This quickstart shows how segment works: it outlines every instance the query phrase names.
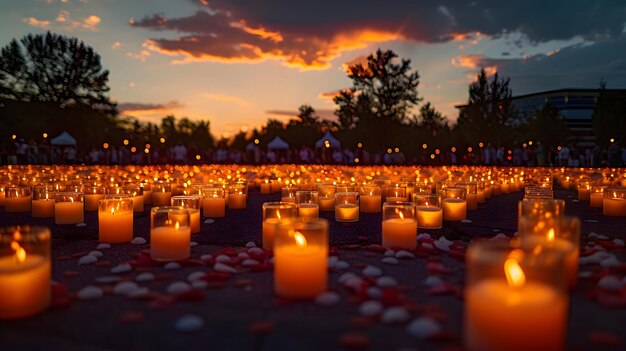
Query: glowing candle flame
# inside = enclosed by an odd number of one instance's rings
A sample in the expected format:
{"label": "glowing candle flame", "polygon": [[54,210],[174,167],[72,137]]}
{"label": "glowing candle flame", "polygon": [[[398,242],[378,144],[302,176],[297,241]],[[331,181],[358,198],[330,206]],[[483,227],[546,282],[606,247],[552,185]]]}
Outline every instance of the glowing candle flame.
{"label": "glowing candle flame", "polygon": [[17,263],[20,264],[24,263],[27,254],[25,249],[20,245],[18,241],[21,240],[21,235],[17,230],[14,234],[14,241],[12,241],[11,246],[12,250],[15,252],[14,256]]}
{"label": "glowing candle flame", "polygon": [[547,236],[547,240],[550,241],[554,241],[555,239],[555,232],[553,228],[552,228],[548,231]]}
{"label": "glowing candle flame", "polygon": [[302,233],[298,232],[294,232],[293,234],[297,247],[302,249],[307,247],[307,241],[305,237]]}
{"label": "glowing candle flame", "polygon": [[175,229],[178,230],[180,226],[179,222],[177,221],[175,224]]}
{"label": "glowing candle flame", "polygon": [[508,258],[504,264],[504,268],[507,281],[508,285],[514,288],[521,288],[525,283],[525,275],[521,267],[518,262],[515,258]]}
{"label": "glowing candle flame", "polygon": [[278,220],[281,220],[281,216],[279,211],[277,211],[276,214]]}
{"label": "glowing candle flame", "polygon": [[113,215],[115,214],[115,208],[113,207],[111,207],[111,212],[110,210],[112,216]]}

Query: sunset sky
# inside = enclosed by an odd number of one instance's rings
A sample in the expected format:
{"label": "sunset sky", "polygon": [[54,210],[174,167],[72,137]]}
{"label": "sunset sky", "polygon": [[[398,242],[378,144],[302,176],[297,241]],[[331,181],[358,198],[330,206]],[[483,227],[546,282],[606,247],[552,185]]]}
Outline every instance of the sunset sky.
{"label": "sunset sky", "polygon": [[289,119],[302,103],[312,104],[323,118],[333,118],[333,92],[351,86],[344,72],[344,64],[359,61],[377,48],[391,48],[404,58],[410,58],[421,76],[419,94],[454,121],[457,115],[453,105],[466,101],[468,84],[481,66],[510,78],[514,95],[568,87],[597,87],[603,77],[611,88],[626,88],[626,1],[431,1],[425,0],[375,1],[211,0],[3,0],[0,4],[0,43],[3,47],[13,38],[48,30],[77,37],[95,48],[102,56],[103,65],[110,70],[111,95],[125,113],[146,120],[157,121],[166,114],[211,120],[212,133],[219,135],[257,127],[270,118]]}

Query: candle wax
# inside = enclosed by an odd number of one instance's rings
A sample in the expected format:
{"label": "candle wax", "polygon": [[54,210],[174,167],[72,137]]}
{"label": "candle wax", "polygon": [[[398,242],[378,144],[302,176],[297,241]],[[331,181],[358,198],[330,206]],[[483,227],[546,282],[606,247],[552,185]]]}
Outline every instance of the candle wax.
{"label": "candle wax", "polygon": [[150,246],[152,259],[162,261],[179,260],[183,260],[190,257],[190,239],[191,231],[189,226],[182,226],[177,229],[172,226],[164,226],[151,229],[150,236]]}
{"label": "candle wax", "polygon": [[332,197],[319,197],[319,206],[321,211],[333,211],[335,208],[335,199]]}
{"label": "candle wax", "polygon": [[606,216],[626,216],[626,199],[620,198],[603,198],[603,214]]}
{"label": "candle wax", "polygon": [[303,218],[318,218],[319,216],[319,206],[316,204],[304,203],[299,205],[298,212],[299,216]]}
{"label": "candle wax", "polygon": [[246,204],[247,196],[246,194],[229,194],[228,201],[228,207],[231,209],[244,209],[246,208]]}
{"label": "candle wax", "polygon": [[15,256],[7,256],[0,258],[0,319],[11,319],[27,317],[38,313],[44,310],[49,306],[50,300],[50,294],[51,266],[50,260],[41,255],[27,254],[25,261],[21,263],[16,262]]}
{"label": "candle wax", "polygon": [[84,222],[84,217],[83,202],[55,202],[55,223],[60,225],[65,224],[75,224]]}
{"label": "candle wax", "polygon": [[226,203],[225,198],[219,197],[207,197],[204,200],[203,216],[211,218],[221,218],[225,216],[225,205]]}
{"label": "candle wax", "polygon": [[339,204],[335,206],[335,213],[336,221],[343,222],[355,222],[359,220],[359,206],[354,204]]}
{"label": "candle wax", "polygon": [[85,211],[98,211],[99,201],[105,198],[105,194],[85,194]]}
{"label": "candle wax", "polygon": [[32,196],[25,196],[21,197],[6,197],[4,202],[5,212],[13,212],[11,213],[20,212],[30,212],[32,204]]}
{"label": "candle wax", "polygon": [[590,193],[590,207],[595,208],[602,208],[603,206],[603,193],[599,192],[593,192],[595,193]]}
{"label": "candle wax", "polygon": [[325,291],[327,287],[328,261],[327,249],[317,245],[310,245],[304,248],[294,245],[282,245],[274,248],[274,284],[276,293],[281,296],[298,299],[310,299]]}
{"label": "candle wax", "polygon": [[398,248],[412,250],[416,248],[417,238],[417,222],[413,219],[392,218],[382,221],[382,246],[386,248]]}
{"label": "candle wax", "polygon": [[110,211],[102,210],[98,212],[99,234],[99,241],[106,243],[119,243],[130,242],[133,238],[133,213],[129,211],[111,213]]}
{"label": "candle wax", "polygon": [[277,218],[268,218],[263,221],[262,226],[262,238],[263,248],[272,250],[273,244],[277,224],[281,221]]}
{"label": "candle wax", "polygon": [[428,228],[437,229],[442,227],[442,216],[443,212],[441,208],[434,206],[417,206],[417,220],[419,228]]}
{"label": "candle wax", "polygon": [[361,195],[360,200],[360,208],[361,212],[366,213],[377,213],[381,212],[381,195]]}
{"label": "candle wax", "polygon": [[155,206],[166,206],[170,205],[171,198],[172,194],[171,192],[154,192],[153,190],[152,195],[152,205]]}
{"label": "candle wax", "polygon": [[466,200],[462,199],[453,198],[443,199],[442,205],[443,203],[443,219],[449,221],[458,221],[466,219]]}
{"label": "candle wax", "polygon": [[55,213],[55,199],[41,199],[37,200],[32,200],[32,216],[36,218],[49,218],[54,217]]}

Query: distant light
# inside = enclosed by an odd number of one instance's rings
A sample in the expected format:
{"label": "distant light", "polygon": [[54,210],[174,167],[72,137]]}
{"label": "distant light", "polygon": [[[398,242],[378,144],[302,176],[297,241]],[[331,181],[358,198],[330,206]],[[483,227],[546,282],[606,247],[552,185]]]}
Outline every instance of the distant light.
{"label": "distant light", "polygon": [[562,149],[561,146],[558,146],[557,149],[558,150],[560,151]]}
{"label": "distant light", "polygon": [[453,146],[451,149],[452,152],[456,152],[457,151],[456,147]]}
{"label": "distant light", "polygon": [[146,143],[145,146],[145,148],[150,149],[151,145],[148,143]]}
{"label": "distant light", "polygon": [[479,142],[479,147],[482,148],[484,147],[484,143],[483,142]]}
{"label": "distant light", "polygon": [[150,148],[145,148],[144,151],[144,153],[148,154],[150,150],[148,149]]}
{"label": "distant light", "polygon": [[439,155],[440,154],[440,150],[438,149],[436,149],[435,152],[435,154]]}
{"label": "distant light", "polygon": [[15,140],[17,136],[14,134],[10,137],[14,140]]}
{"label": "distant light", "polygon": [[615,140],[616,139],[612,138],[610,140],[611,143],[615,142]]}
{"label": "distant light", "polygon": [[401,150],[397,147],[394,149],[395,153],[397,153]]}
{"label": "distant light", "polygon": [[254,142],[254,144],[258,145],[260,143],[259,139],[255,139]]}
{"label": "distant light", "polygon": [[512,154],[512,150],[508,150],[507,152],[509,155]]}
{"label": "distant light", "polygon": [[362,148],[363,144],[359,142],[358,145],[357,143],[358,148]]}
{"label": "distant light", "polygon": [[528,146],[527,143],[523,143],[523,147],[526,148]]}
{"label": "distant light", "polygon": [[392,153],[392,149],[390,148],[388,148],[387,151],[388,154],[391,154]]}
{"label": "distant light", "polygon": [[44,139],[48,137],[48,134],[47,133],[43,133],[43,137]]}
{"label": "distant light", "polygon": [[199,155],[197,155],[195,156],[196,160],[200,160],[201,158],[201,156]]}
{"label": "distant light", "polygon": [[533,146],[531,145],[533,145],[533,141],[529,141],[528,144],[529,145]]}
{"label": "distant light", "polygon": [[166,139],[163,137],[161,137],[160,140],[161,143],[165,143]]}
{"label": "distant light", "polygon": [[433,155],[432,153],[430,156],[431,159],[434,159],[435,157],[434,153]]}
{"label": "distant light", "polygon": [[356,163],[359,163],[360,161],[358,157],[354,159],[355,164]]}
{"label": "distant light", "polygon": [[105,149],[108,149],[109,148],[109,144],[105,142],[103,145],[104,150]]}
{"label": "distant light", "polygon": [[427,149],[428,146],[425,142],[422,146],[423,149]]}
{"label": "distant light", "polygon": [[128,145],[129,144],[129,140],[128,139],[124,139],[123,143],[124,145]]}
{"label": "distant light", "polygon": [[468,147],[467,150],[467,151],[471,153],[473,150],[473,148],[472,147]]}
{"label": "distant light", "polygon": [[134,153],[137,151],[136,147],[131,147],[131,152]]}

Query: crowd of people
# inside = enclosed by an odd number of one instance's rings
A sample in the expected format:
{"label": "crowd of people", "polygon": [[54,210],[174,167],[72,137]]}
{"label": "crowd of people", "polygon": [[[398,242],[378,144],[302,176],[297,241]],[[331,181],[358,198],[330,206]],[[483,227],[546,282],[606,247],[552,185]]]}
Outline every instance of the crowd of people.
{"label": "crowd of people", "polygon": [[378,152],[371,152],[364,148],[313,148],[309,147],[282,149],[266,149],[258,145],[243,151],[222,145],[214,149],[201,150],[178,143],[169,147],[163,144],[149,148],[139,148],[128,145],[102,147],[84,151],[72,146],[51,146],[45,138],[39,141],[16,138],[3,147],[3,154],[0,160],[1,164],[104,164],[108,165],[186,163],[247,164],[272,164],[276,163],[317,164],[365,164],[388,165],[419,164],[443,165],[447,164],[535,166],[594,167],[619,167],[626,166],[626,146],[620,147],[616,142],[603,149],[596,145],[585,147],[578,147],[571,144],[560,146],[556,148],[546,148],[539,143],[511,148],[497,147],[490,144],[473,148],[440,150],[433,148],[422,148],[409,156],[402,150],[392,148]]}

